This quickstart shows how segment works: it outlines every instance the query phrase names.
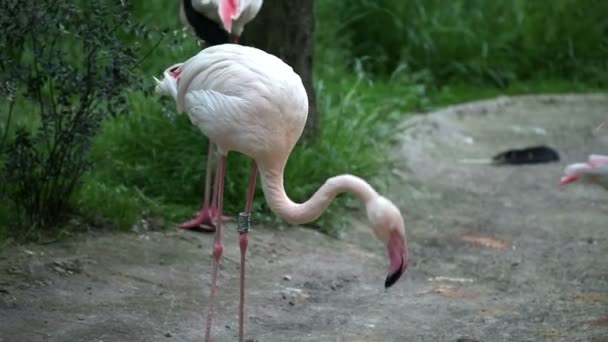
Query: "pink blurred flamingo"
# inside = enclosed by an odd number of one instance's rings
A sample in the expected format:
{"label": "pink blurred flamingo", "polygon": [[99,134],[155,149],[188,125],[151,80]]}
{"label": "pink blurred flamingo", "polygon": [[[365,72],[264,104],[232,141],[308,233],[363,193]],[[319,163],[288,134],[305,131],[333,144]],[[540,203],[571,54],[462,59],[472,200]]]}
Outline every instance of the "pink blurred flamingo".
{"label": "pink blurred flamingo", "polygon": [[[193,123],[212,141],[217,144],[221,156],[217,170],[219,177],[218,210],[222,214],[225,170],[228,151],[235,151],[243,153],[254,159],[244,212],[239,217],[240,246],[241,254],[239,321],[239,341],[243,342],[244,330],[244,304],[245,258],[248,241],[248,225],[258,169],[261,176],[263,192],[266,200],[272,210],[290,223],[301,224],[316,220],[340,192],[351,192],[365,204],[368,219],[374,235],[385,244],[388,251],[389,267],[385,287],[390,287],[398,280],[408,266],[408,255],[403,218],[398,208],[388,199],[380,195],[364,180],[352,175],[340,175],[328,179],[309,200],[301,204],[293,202],[286,194],[283,183],[283,174],[289,155],[302,134],[307,117],[308,105],[307,95],[300,77],[286,64],[276,57],[255,48],[231,44],[225,44],[207,48],[185,62],[173,66],[165,70],[163,81],[157,80],[157,91],[175,97],[178,112],[185,112]],[[214,260],[205,335],[206,342],[210,340],[216,293],[218,268],[223,249],[221,237],[221,221],[218,220],[213,248]]]}
{"label": "pink blurred flamingo", "polygon": [[576,163],[567,165],[560,180],[560,185],[565,185],[576,181],[580,179],[590,182],[599,184],[608,189],[608,156],[593,154],[589,156],[587,163]]}
{"label": "pink blurred flamingo", "polygon": [[[180,19],[185,26],[194,31],[196,35],[210,46],[231,42],[237,43],[244,29],[245,25],[255,18],[262,5],[263,0],[182,0],[180,6]],[[215,151],[214,144],[210,141],[208,152],[203,205],[194,218],[179,225],[181,229],[202,229],[208,231],[213,231],[215,227],[214,221],[218,216],[225,221],[230,218],[218,215],[217,204],[217,173],[214,183],[212,199],[210,199],[210,190],[212,173],[213,157]]]}

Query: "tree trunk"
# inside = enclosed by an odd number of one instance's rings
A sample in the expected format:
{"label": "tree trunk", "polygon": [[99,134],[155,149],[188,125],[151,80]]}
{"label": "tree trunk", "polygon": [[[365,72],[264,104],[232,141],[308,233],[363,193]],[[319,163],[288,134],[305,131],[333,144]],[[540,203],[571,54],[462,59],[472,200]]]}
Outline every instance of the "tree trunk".
{"label": "tree trunk", "polygon": [[313,79],[314,33],[314,0],[265,0],[260,11],[255,19],[247,25],[241,38],[241,44],[254,46],[280,58],[294,69],[301,78],[306,89],[309,101],[309,111],[305,131],[305,136],[315,136],[319,130],[319,115],[317,110]]}

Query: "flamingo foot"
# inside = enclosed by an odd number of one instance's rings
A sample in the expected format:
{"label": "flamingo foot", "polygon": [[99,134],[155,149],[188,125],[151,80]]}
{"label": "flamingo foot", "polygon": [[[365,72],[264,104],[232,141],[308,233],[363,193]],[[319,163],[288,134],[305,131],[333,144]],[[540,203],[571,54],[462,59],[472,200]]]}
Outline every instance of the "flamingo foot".
{"label": "flamingo foot", "polygon": [[[215,232],[216,227],[216,223],[218,212],[218,208],[211,208],[209,207],[201,209],[197,214],[196,217],[188,221],[184,222],[179,225],[179,228],[184,229],[202,232]],[[222,222],[229,221],[231,218],[227,216],[222,216]]]}

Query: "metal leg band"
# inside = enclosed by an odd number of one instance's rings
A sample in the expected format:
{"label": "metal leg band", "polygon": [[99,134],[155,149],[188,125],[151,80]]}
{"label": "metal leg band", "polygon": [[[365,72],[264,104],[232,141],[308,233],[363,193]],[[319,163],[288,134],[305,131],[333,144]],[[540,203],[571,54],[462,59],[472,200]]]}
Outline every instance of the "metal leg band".
{"label": "metal leg band", "polygon": [[250,231],[251,227],[251,213],[240,212],[238,218],[238,227],[237,229],[240,234],[248,233]]}

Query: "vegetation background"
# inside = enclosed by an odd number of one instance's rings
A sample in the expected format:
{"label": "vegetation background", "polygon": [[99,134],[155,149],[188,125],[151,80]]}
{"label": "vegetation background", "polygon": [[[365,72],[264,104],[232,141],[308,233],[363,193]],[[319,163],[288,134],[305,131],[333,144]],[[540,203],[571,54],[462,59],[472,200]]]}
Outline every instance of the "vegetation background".
{"label": "vegetation background", "polygon": [[[185,60],[200,50],[193,37],[182,32],[178,18],[179,2],[134,0],[126,13],[117,0],[94,3],[59,0],[44,4],[23,0],[17,8],[5,2],[0,21],[6,32],[0,40],[0,91],[0,167],[2,171],[0,190],[0,239],[38,240],[96,227],[130,229],[141,217],[162,217],[166,227],[190,217],[201,203],[207,141],[186,118],[175,114],[175,104],[152,93],[153,78],[174,63]],[[521,0],[499,1],[473,0],[354,0],[344,1],[316,0],[315,5],[316,29],[315,79],[321,130],[316,138],[301,141],[290,158],[285,177],[287,192],[296,201],[304,201],[332,174],[351,173],[370,179],[381,189],[384,177],[390,177],[391,156],[385,153],[397,123],[413,111],[425,111],[443,105],[505,94],[605,91],[608,84],[608,2],[600,0]],[[250,161],[235,153],[229,157],[225,201],[226,213],[236,214],[243,207]],[[338,233],[341,224],[336,214],[352,206],[347,198],[341,198],[314,226],[328,233]],[[260,190],[255,200],[256,222],[277,220],[265,205]],[[76,70],[82,70],[71,89],[62,89],[58,84]],[[46,76],[46,58],[60,60]],[[104,91],[89,91],[90,79],[105,80],[95,85]],[[53,92],[54,88],[66,90],[64,98]],[[54,12],[44,6],[64,6]],[[18,76],[31,69],[30,78]]]}

